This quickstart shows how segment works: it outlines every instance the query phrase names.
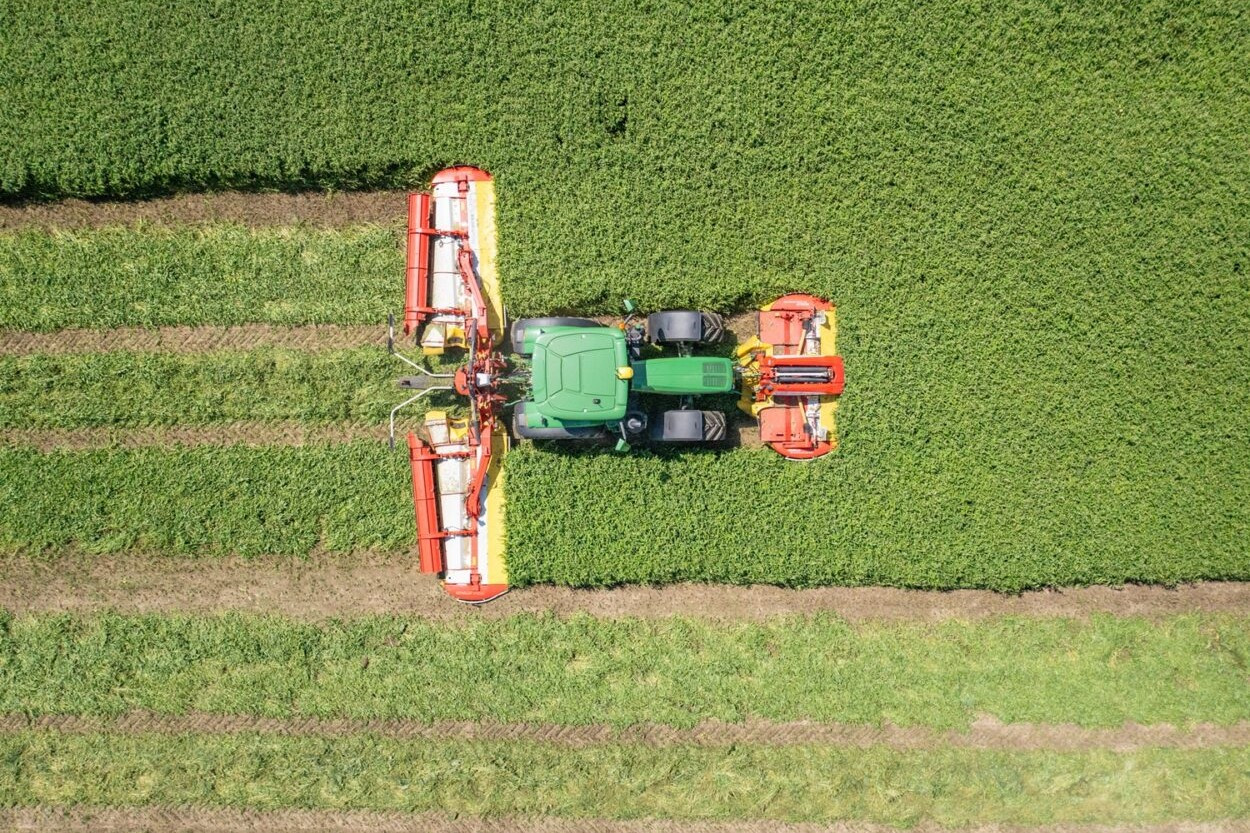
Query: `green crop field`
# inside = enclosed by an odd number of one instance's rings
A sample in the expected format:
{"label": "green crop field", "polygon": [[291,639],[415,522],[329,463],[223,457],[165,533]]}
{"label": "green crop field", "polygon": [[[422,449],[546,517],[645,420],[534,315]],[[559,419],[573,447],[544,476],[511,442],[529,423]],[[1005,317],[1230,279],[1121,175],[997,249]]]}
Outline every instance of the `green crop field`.
{"label": "green crop field", "polygon": [[[15,610],[0,609],[0,828],[132,829],[392,828],[702,830],[701,821],[950,829],[1094,824],[1111,833],[1163,833],[1200,822],[1221,833],[1250,820],[1250,604],[1245,585],[1069,590],[1072,586],[1250,581],[1250,16],[1233,0],[1178,4],[760,2],[316,3],[0,0],[0,591]],[[518,608],[584,611],[504,616],[456,608],[417,573],[408,462],[379,440],[404,369],[380,347],[386,315],[402,308],[404,207],[344,220],[317,193],[424,186],[433,172],[456,162],[483,166],[496,178],[501,286],[509,316],[699,307],[740,314],[791,290],[833,299],[847,376],[835,454],[801,465],[758,447],[630,452],[524,444],[506,458],[507,562]],[[130,200],[227,190],[250,210],[205,219],[190,196],[159,223],[126,219]],[[325,607],[297,619],[239,614],[295,585]],[[345,609],[343,585],[387,599],[397,563],[415,588],[410,606]],[[176,564],[210,613],[190,614],[150,565]],[[860,586],[812,593],[698,585]],[[858,599],[870,616],[839,618],[840,599]],[[1019,599],[986,592],[1063,588]],[[456,406],[441,394],[409,411]],[[58,222],[97,213],[114,224]]]}

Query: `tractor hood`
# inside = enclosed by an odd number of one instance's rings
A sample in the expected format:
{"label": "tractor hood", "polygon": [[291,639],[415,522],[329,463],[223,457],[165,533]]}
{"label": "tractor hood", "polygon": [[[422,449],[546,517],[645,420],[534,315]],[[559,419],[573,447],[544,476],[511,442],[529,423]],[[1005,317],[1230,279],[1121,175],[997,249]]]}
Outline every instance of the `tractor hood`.
{"label": "tractor hood", "polygon": [[625,336],[618,328],[584,328],[558,327],[541,333],[535,341],[532,357],[532,380],[533,398],[537,411],[542,415],[563,421],[589,420],[605,422],[624,418],[629,392],[629,381],[618,375],[618,370],[629,367]]}

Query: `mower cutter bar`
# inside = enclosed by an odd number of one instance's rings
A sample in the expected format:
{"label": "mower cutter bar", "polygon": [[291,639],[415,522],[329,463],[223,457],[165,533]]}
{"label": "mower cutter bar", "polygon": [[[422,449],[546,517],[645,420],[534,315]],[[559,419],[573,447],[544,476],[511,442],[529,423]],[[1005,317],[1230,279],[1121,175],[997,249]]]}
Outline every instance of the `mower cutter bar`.
{"label": "mower cutter bar", "polygon": [[[434,176],[430,192],[409,194],[403,334],[415,338],[426,355],[438,355],[449,349],[465,350],[465,362],[455,374],[435,374],[399,353],[422,377],[410,377],[408,386],[427,388],[404,403],[409,404],[429,390],[453,390],[468,401],[468,418],[455,418],[442,411],[428,411],[420,433],[408,433],[419,569],[442,576],[445,592],[461,601],[480,604],[508,591],[504,561],[502,459],[508,449],[508,435],[497,427],[503,398],[494,382],[507,368],[497,349],[504,336],[504,319],[497,278],[493,180],[481,169],[462,166],[443,170]],[[430,385],[431,381],[444,376],[455,377],[448,385]]]}

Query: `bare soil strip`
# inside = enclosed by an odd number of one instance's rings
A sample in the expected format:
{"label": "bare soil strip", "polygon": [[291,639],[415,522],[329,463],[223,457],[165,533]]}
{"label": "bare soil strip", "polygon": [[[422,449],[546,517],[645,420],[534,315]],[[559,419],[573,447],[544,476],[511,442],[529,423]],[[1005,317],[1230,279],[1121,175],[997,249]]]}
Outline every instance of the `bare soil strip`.
{"label": "bare soil strip", "polygon": [[399,224],[406,214],[406,199],[403,191],[373,191],[367,192],[246,193],[242,192],[201,193],[138,201],[92,201],[71,199],[55,202],[18,205],[0,205],[0,232],[27,229],[81,229],[134,225],[140,223],[169,226],[231,222],[251,227],[265,227],[304,224],[328,228],[335,228],[364,224]]}
{"label": "bare soil strip", "polygon": [[464,621],[477,617],[497,618],[528,612],[547,612],[566,617],[580,612],[604,618],[684,616],[712,620],[763,620],[773,616],[828,612],[852,621],[910,621],[977,620],[1009,615],[1054,618],[1083,618],[1100,613],[1156,619],[1186,612],[1250,614],[1250,583],[1226,582],[1199,583],[1172,589],[1155,586],[1095,587],[1039,591],[1010,595],[978,590],[925,591],[872,587],[795,590],[765,586],[679,584],[660,587],[632,586],[597,591],[545,586],[515,590],[482,608],[456,604],[441,591],[435,578],[420,573],[412,553],[314,554],[308,557],[171,557],[150,553],[95,555],[72,550],[47,556],[0,558],[0,606],[16,613],[124,611],[138,613],[180,612],[206,614],[229,611],[276,614],[309,621],[377,614],[399,614],[441,621]]}
{"label": "bare soil strip", "polygon": [[688,729],[655,724],[619,728],[603,725],[508,724],[487,722],[441,722],[432,724],[406,719],[383,720],[292,718],[208,714],[168,715],[137,711],[114,718],[68,715],[28,717],[20,714],[0,715],[0,734],[40,729],[75,734],[91,733],[154,734],[166,735],[264,733],[285,736],[343,737],[365,733],[401,740],[530,741],[577,748],[613,743],[628,743],[655,747],[680,746],[716,747],[733,745],[790,746],[814,744],[863,748],[880,746],[906,751],[951,747],[977,750],[1073,752],[1095,750],[1126,752],[1147,748],[1203,749],[1250,746],[1250,721],[1224,726],[1201,722],[1185,729],[1168,724],[1146,725],[1130,723],[1111,729],[1089,729],[1070,724],[1005,724],[990,716],[982,716],[966,731],[939,731],[925,727],[873,726],[835,723],[752,721],[741,723],[706,721]]}
{"label": "bare soil strip", "polygon": [[383,325],[314,325],[289,327],[261,324],[234,326],[178,326],[151,328],[125,327],[110,329],[70,329],[48,332],[31,332],[0,329],[0,355],[78,354],[120,351],[189,354],[226,350],[247,350],[265,347],[282,347],[308,352],[315,352],[385,345],[387,332]]}
{"label": "bare soil strip", "polygon": [[[67,833],[249,833],[355,833],[362,830],[372,833],[898,833],[898,828],[869,822],[801,823],[762,820],[716,821],[565,819],[551,817],[479,819],[428,813],[414,814],[389,811],[288,809],[268,811],[219,807],[57,807],[41,806],[0,810],[0,829],[23,832],[57,830]],[[1036,826],[993,824],[952,829],[924,821],[908,829],[914,833],[945,833],[954,829],[964,833],[1250,833],[1250,822],[1241,820],[1210,822],[1177,821],[1152,824],[1085,824],[1073,823]]]}
{"label": "bare soil strip", "polygon": [[158,446],[201,446],[206,445],[281,446],[344,443],[362,439],[386,441],[387,427],[343,423],[317,426],[284,421],[274,423],[246,422],[205,426],[176,426],[126,429],[109,427],[60,429],[0,429],[0,447],[32,447],[44,453],[58,450],[77,451],[106,448],[140,448]]}

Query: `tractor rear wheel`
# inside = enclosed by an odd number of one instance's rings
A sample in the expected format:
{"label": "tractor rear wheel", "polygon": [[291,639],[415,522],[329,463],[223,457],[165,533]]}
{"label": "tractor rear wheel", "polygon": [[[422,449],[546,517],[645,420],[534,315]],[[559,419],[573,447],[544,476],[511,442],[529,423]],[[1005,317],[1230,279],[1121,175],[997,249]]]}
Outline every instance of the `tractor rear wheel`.
{"label": "tractor rear wheel", "polygon": [[530,353],[525,352],[523,347],[527,332],[533,329],[557,327],[603,327],[604,325],[590,319],[574,317],[552,316],[554,317],[522,318],[513,322],[510,332],[512,351],[525,358],[530,358]]}

